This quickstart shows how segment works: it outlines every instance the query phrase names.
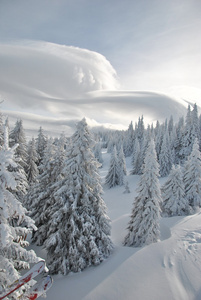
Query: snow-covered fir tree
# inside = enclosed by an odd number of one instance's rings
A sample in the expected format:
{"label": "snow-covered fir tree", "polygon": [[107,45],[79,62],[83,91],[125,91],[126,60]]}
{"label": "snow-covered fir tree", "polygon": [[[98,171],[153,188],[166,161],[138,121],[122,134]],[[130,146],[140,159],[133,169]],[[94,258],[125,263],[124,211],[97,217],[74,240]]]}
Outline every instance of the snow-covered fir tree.
{"label": "snow-covered fir tree", "polygon": [[102,165],[103,161],[102,152],[101,143],[99,142],[97,142],[94,147],[94,153],[95,157],[100,164]]}
{"label": "snow-covered fir tree", "polygon": [[110,188],[114,187],[121,184],[122,177],[122,173],[119,167],[119,164],[117,154],[116,146],[114,146],[113,151],[111,154],[110,164],[109,167],[108,172],[105,179],[105,184]]}
{"label": "snow-covered fir tree", "polygon": [[129,125],[127,132],[126,131],[125,136],[124,151],[125,157],[131,156],[133,152],[134,135],[133,123],[131,122]]}
{"label": "snow-covered fir tree", "polygon": [[146,153],[147,149],[151,139],[152,139],[152,133],[150,129],[150,127],[148,127],[148,128],[145,132],[142,139],[141,140],[141,145],[140,149],[139,162],[140,170],[138,174],[142,174],[143,170],[143,166]]}
{"label": "snow-covered fir tree", "polygon": [[33,218],[37,227],[37,231],[35,231],[33,235],[32,240],[34,242],[38,245],[42,245],[47,237],[48,224],[48,217],[49,219],[48,210],[49,202],[51,198],[53,190],[53,185],[57,179],[53,175],[52,170],[53,172],[53,157],[55,150],[53,143],[53,138],[49,138],[47,144],[45,148],[42,161],[40,165],[40,173],[38,177],[35,185],[30,186],[30,189],[29,189],[25,199],[25,205],[31,212],[30,216]]}
{"label": "snow-covered fir tree", "polygon": [[27,173],[27,169],[28,165],[27,162],[28,156],[27,149],[27,145],[25,133],[22,120],[17,120],[13,129],[10,133],[9,140],[10,146],[12,147],[15,145],[19,145],[16,149],[15,156],[16,168],[14,169],[10,166],[11,171],[15,172],[17,176],[16,179],[17,185],[16,192],[16,196],[17,196],[19,200],[23,202],[23,200],[27,192],[28,186]]}
{"label": "snow-covered fir tree", "polygon": [[102,197],[102,191],[100,175],[98,173],[98,167],[97,162],[92,151],[93,141],[87,125],[84,119],[77,124],[77,130],[72,137],[72,142],[70,147],[67,152],[67,157],[65,162],[63,172],[63,179],[57,183],[57,189],[53,195],[55,199],[53,209],[54,212],[49,223],[49,236],[45,244],[47,252],[47,262],[51,273],[59,273],[66,274],[70,272],[78,272],[91,265],[97,265],[107,258],[113,249],[113,245],[110,236],[110,221],[106,213],[106,207]]}
{"label": "snow-covered fir tree", "polygon": [[1,112],[0,113],[0,146],[3,146],[4,140],[4,131],[3,120],[3,116]]}
{"label": "snow-covered fir tree", "polygon": [[167,129],[163,137],[163,141],[161,146],[161,150],[159,156],[160,172],[160,176],[163,177],[164,177],[168,175],[171,169],[172,165],[172,155],[170,145],[169,133]]}
{"label": "snow-covered fir tree", "polygon": [[119,167],[120,176],[120,180],[119,185],[123,185],[124,183],[124,177],[127,175],[126,162],[123,150],[123,146],[121,145],[120,149],[117,155]]}
{"label": "snow-covered fir tree", "polygon": [[194,212],[195,211],[200,207],[201,207],[201,159],[198,142],[198,139],[195,139],[192,151],[189,157],[184,166],[184,176],[185,194],[189,204],[192,209],[190,212]]}
{"label": "snow-covered fir tree", "polygon": [[159,179],[159,166],[156,155],[155,146],[153,139],[152,139],[148,147],[145,157],[143,169],[143,172],[140,178],[139,184],[137,190],[137,195],[134,200],[133,207],[130,219],[128,226],[128,232],[126,236],[124,241],[124,245],[129,246],[139,247],[145,245],[158,241],[160,236],[159,224],[160,216],[161,192],[160,188]]}
{"label": "snow-covered fir tree", "polygon": [[38,165],[40,165],[41,160],[42,161],[44,153],[45,147],[46,149],[47,139],[48,141],[47,137],[44,132],[43,128],[40,126],[38,133],[38,135],[36,139],[36,149],[38,153],[39,157]]}
{"label": "snow-covered fir tree", "polygon": [[168,132],[170,136],[174,128],[174,124],[173,117],[171,114],[168,124]]}
{"label": "snow-covered fir tree", "polygon": [[[27,234],[36,228],[32,219],[27,216],[27,211],[16,197],[14,192],[17,185],[14,172],[9,171],[9,167],[12,166],[15,170],[16,164],[14,160],[14,156],[17,146],[17,144],[10,149],[8,145],[8,135],[5,127],[5,132],[4,145],[0,147],[0,183],[1,187],[0,192],[0,289],[6,287],[20,277],[19,270],[29,268],[29,264],[39,261],[39,259],[33,250],[26,250],[26,248],[29,244],[26,240]],[[14,299],[17,299],[17,296],[13,295]]]}
{"label": "snow-covered fir tree", "polygon": [[140,174],[141,173],[140,156],[140,146],[138,138],[136,138],[134,144],[133,152],[132,157],[131,163],[132,165],[132,170],[130,172],[131,176],[132,175]]}
{"label": "snow-covered fir tree", "polygon": [[125,194],[130,193],[130,190],[128,181],[126,181],[124,185],[124,189],[125,188],[123,193]]}
{"label": "snow-covered fir tree", "polygon": [[140,146],[141,146],[143,138],[145,131],[143,116],[140,118],[139,116],[138,123],[136,130],[137,134],[136,132],[136,138],[138,139]]}
{"label": "snow-covered fir tree", "polygon": [[182,145],[179,155],[180,153],[181,161],[184,162],[185,162],[186,159],[190,154],[192,150],[193,143],[192,128],[192,116],[191,107],[192,106],[188,105],[187,116],[186,114],[185,124],[182,137]]}
{"label": "snow-covered fir tree", "polygon": [[27,165],[27,160],[28,156],[27,151],[27,145],[25,133],[22,120],[21,119],[16,121],[15,126],[11,132],[10,133],[10,145],[11,147],[15,145],[16,144],[18,144],[18,146],[16,150],[16,155],[19,162],[19,166],[20,164],[25,171],[26,171]]}
{"label": "snow-covered fir tree", "polygon": [[199,115],[199,121],[198,119],[199,124],[198,133],[199,131],[198,137],[199,145],[199,149],[201,152],[201,115]]}
{"label": "snow-covered fir tree", "polygon": [[191,113],[192,125],[192,143],[194,143],[194,140],[197,138],[199,141],[199,123],[198,110],[196,102],[193,106],[193,109]]}
{"label": "snow-covered fir tree", "polygon": [[155,133],[155,145],[157,157],[157,160],[159,160],[159,156],[161,149],[161,147],[163,139],[164,130],[164,126],[159,123],[159,121],[157,121],[156,126],[154,131]]}
{"label": "snow-covered fir tree", "polygon": [[32,140],[29,142],[28,149],[27,170],[27,179],[29,183],[29,184],[33,184],[33,183],[37,182],[37,178],[39,174],[39,173],[37,165],[38,159],[38,154],[36,150],[35,144],[35,140],[33,137]]}
{"label": "snow-covered fir tree", "polygon": [[53,184],[61,179],[62,175],[62,170],[64,162],[66,155],[66,149],[69,145],[68,146],[69,140],[68,142],[63,132],[60,136],[60,137],[56,146],[54,147],[54,151],[52,151],[53,155],[52,162],[52,172],[51,170],[53,180]]}
{"label": "snow-covered fir tree", "polygon": [[115,141],[113,137],[110,137],[110,138],[107,144],[107,153],[112,153],[113,149],[115,145]]}
{"label": "snow-covered fir tree", "polygon": [[181,152],[182,154],[181,148],[182,150],[182,144],[184,128],[184,117],[182,116],[179,120],[178,124],[175,125],[175,136],[174,141],[172,141],[174,149],[174,156],[175,156],[174,160],[175,164],[180,164],[178,163],[182,162],[182,157]]}
{"label": "snow-covered fir tree", "polygon": [[162,206],[162,211],[164,216],[178,216],[187,214],[189,210],[189,206],[187,201],[185,197],[185,192],[183,178],[183,174],[180,166],[179,165],[175,166],[173,165],[169,175],[165,183],[162,188],[162,199],[163,197]]}

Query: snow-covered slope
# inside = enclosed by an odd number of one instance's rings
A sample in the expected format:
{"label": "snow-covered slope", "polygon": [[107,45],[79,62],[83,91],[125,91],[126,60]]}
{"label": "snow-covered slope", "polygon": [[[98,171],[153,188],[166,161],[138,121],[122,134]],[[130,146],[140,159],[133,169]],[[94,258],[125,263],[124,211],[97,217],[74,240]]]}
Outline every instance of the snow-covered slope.
{"label": "snow-covered slope", "polygon": [[[118,187],[109,189],[104,186],[104,198],[108,208],[108,213],[111,219],[112,225],[112,238],[115,245],[114,253],[105,261],[100,265],[96,267],[91,267],[80,273],[76,273],[65,276],[58,275],[54,277],[54,283],[47,295],[47,300],[61,300],[65,299],[72,300],[125,300],[131,300],[135,299],[146,300],[167,300],[174,299],[178,300],[201,299],[201,212],[191,216],[183,217],[161,218],[161,241],[142,248],[134,248],[122,246],[122,242],[125,236],[127,223],[128,223],[136,188],[139,178],[138,176],[130,175],[127,177],[131,193],[129,194],[124,194],[124,187]],[[107,172],[110,155],[106,153],[103,154],[104,164],[101,173],[103,180]],[[128,171],[130,164],[130,158],[127,161]],[[161,179],[162,184],[165,179]],[[37,251],[42,250],[37,247]],[[39,253],[45,255],[43,251]]]}

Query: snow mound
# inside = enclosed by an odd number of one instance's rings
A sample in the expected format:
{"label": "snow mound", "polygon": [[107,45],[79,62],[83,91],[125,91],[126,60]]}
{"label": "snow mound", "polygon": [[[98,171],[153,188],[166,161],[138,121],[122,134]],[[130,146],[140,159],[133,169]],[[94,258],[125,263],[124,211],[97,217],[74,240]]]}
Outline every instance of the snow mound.
{"label": "snow mound", "polygon": [[[166,239],[142,248],[136,248],[116,246],[114,253],[107,260],[97,267],[92,267],[79,274],[71,274],[66,277],[55,276],[54,284],[51,290],[48,294],[48,300],[57,298],[57,300],[64,299],[64,295],[70,300],[77,300],[81,299],[90,300],[94,299],[98,300],[125,299],[131,300],[136,299],[150,300],[173,299],[200,299],[201,295],[201,284],[200,280],[201,268],[201,226],[201,213],[190,217],[182,217],[164,218],[162,222],[162,231]],[[124,217],[118,220],[119,224],[123,221]],[[116,230],[120,230],[117,225]]]}

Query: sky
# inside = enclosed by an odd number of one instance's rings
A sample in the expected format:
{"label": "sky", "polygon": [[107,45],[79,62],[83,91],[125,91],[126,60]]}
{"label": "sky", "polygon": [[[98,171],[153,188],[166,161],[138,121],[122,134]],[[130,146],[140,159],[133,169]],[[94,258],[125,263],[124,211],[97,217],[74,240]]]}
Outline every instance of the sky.
{"label": "sky", "polygon": [[[109,114],[107,104],[104,113],[102,105],[103,120],[100,120],[100,112],[96,105],[97,93],[93,105],[86,104],[86,99],[91,99],[95,92],[100,92],[104,91],[105,99],[102,103],[108,103],[111,94],[106,95],[105,91],[119,91],[122,97],[122,91],[133,91],[133,104],[139,91],[145,91],[150,93],[151,97],[156,93],[191,102],[201,102],[201,36],[200,32],[201,24],[201,2],[197,0],[127,0],[123,1],[117,0],[28,0],[0,0],[0,96],[4,101],[1,105],[1,109],[13,117],[20,114],[31,123],[38,118],[47,124],[55,121],[59,124],[62,120],[69,129],[74,121],[84,116],[88,117],[91,123],[102,123],[125,128],[130,121],[118,117],[119,110],[114,118]],[[131,103],[127,96],[121,99],[127,108],[128,117],[130,117]]]}

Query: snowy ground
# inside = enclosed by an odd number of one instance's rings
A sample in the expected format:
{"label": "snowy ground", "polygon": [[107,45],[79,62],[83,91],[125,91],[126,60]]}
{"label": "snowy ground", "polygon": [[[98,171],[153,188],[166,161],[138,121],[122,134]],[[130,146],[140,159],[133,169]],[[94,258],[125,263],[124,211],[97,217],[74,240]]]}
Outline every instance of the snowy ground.
{"label": "snowy ground", "polygon": [[[112,239],[115,245],[115,249],[112,255],[100,265],[96,267],[91,267],[80,273],[70,274],[66,276],[57,275],[52,277],[55,279],[53,285],[47,294],[47,300],[104,300],[130,300],[137,299],[144,300],[148,299],[155,300],[169,300],[174,299],[183,300],[192,299],[196,300],[201,299],[201,213],[192,216],[165,218],[161,219],[161,241],[142,248],[134,248],[121,246],[125,236],[136,188],[139,177],[129,175],[127,178],[131,192],[130,194],[124,194],[124,187],[118,187],[110,189],[104,186],[104,199],[108,209],[108,214],[111,219],[112,229]],[[110,156],[104,152],[104,165],[100,171],[103,179],[106,175]],[[38,254],[45,258],[45,253],[41,248],[36,247]],[[129,171],[130,163],[128,159],[127,164]],[[164,182],[163,178],[160,182]]]}

